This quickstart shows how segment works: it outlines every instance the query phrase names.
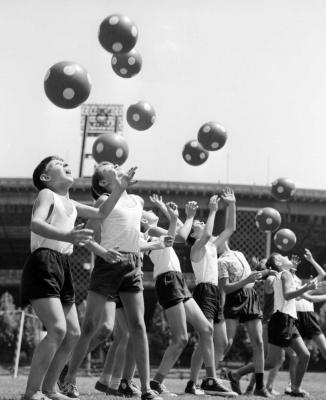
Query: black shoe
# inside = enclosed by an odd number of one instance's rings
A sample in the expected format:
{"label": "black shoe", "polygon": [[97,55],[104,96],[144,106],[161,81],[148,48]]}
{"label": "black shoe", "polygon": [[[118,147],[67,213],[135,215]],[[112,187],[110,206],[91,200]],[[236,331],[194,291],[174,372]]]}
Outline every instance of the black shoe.
{"label": "black shoe", "polygon": [[68,364],[66,364],[63,368],[58,379],[57,384],[59,388],[60,391],[62,391],[64,384],[65,378],[68,372],[69,366],[68,368]]}
{"label": "black shoe", "polygon": [[118,389],[118,393],[126,397],[136,397],[141,395],[141,390],[134,384],[129,384],[127,380],[126,379],[122,379],[121,381]]}
{"label": "black shoe", "polygon": [[150,383],[150,388],[159,394],[162,394],[173,397],[178,395],[171,392],[166,388],[164,384],[161,383],[154,380],[151,380]]}
{"label": "black shoe", "polygon": [[227,373],[227,378],[230,382],[232,390],[238,394],[240,395],[242,394],[240,384],[240,380],[234,377],[234,376],[231,370],[228,370]]}
{"label": "black shoe", "polygon": [[109,388],[108,386],[104,384],[99,381],[98,380],[95,384],[94,388],[99,391],[104,393],[108,393],[107,392]]}
{"label": "black shoe", "polygon": [[185,393],[186,393],[194,395],[204,395],[205,393],[201,388],[192,381],[188,381],[185,389]]}
{"label": "black shoe", "polygon": [[204,390],[205,394],[214,395],[218,395],[228,397],[235,397],[239,395],[234,391],[230,390],[219,382],[214,378],[207,378],[202,388]]}
{"label": "black shoe", "polygon": [[201,385],[200,386],[201,389],[204,390],[205,382],[206,382],[206,378],[205,377],[202,381]]}
{"label": "black shoe", "polygon": [[258,396],[268,398],[274,398],[274,396],[264,387],[260,389],[255,388],[254,393],[253,391],[254,396]]}
{"label": "black shoe", "polygon": [[148,391],[147,392],[142,394],[141,396],[141,400],[163,400],[163,398],[159,396],[152,390]]}
{"label": "black shoe", "polygon": [[290,391],[292,392],[288,393],[289,396],[296,397],[300,398],[309,397],[309,393],[303,390],[301,390],[298,392]]}

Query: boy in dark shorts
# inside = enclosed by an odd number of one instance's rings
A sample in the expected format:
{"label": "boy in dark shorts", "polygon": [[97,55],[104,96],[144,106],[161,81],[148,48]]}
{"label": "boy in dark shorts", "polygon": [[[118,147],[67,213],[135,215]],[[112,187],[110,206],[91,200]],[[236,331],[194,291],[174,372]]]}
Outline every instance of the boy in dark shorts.
{"label": "boy in dark shorts", "polygon": [[[116,204],[114,209],[109,216],[102,220],[100,226],[91,222],[87,225],[96,231],[100,230],[100,245],[93,240],[86,247],[97,255],[91,277],[87,299],[87,308],[81,331],[81,335],[73,353],[65,381],[64,392],[70,397],[75,398],[79,396],[76,386],[76,377],[78,369],[87,353],[90,342],[102,322],[102,315],[105,304],[110,308],[110,321],[106,321],[112,333],[115,317],[116,303],[119,297],[123,305],[134,347],[135,357],[141,384],[142,393],[141,398],[145,400],[159,399],[150,388],[149,381],[150,376],[148,343],[144,318],[144,306],[140,249],[140,224],[143,208],[143,199],[135,195],[129,195],[125,190]],[[103,162],[97,166],[92,178],[92,191],[100,196],[96,203],[96,207],[100,207],[115,191],[116,181],[120,176],[125,174],[122,168],[109,162]],[[117,249],[116,256],[113,262],[111,249]]]}
{"label": "boy in dark shorts", "polygon": [[[227,344],[227,338],[225,322],[223,317],[222,300],[218,285],[217,250],[224,242],[230,238],[236,227],[236,215],[235,198],[232,190],[228,188],[222,193],[221,197],[228,206],[229,217],[227,219],[228,224],[218,237],[213,236],[213,230],[216,213],[218,209],[218,204],[220,200],[216,195],[211,197],[209,203],[209,214],[206,223],[197,220],[193,221],[192,230],[187,240],[191,247],[190,257],[195,278],[196,284],[193,294],[195,300],[211,325],[213,329],[213,336],[215,355],[215,364],[217,368],[224,354]],[[194,383],[196,384],[203,361],[200,345],[198,346],[192,355],[190,379],[187,386],[191,387]],[[219,388],[219,395],[224,396],[237,396],[237,394],[218,382]]]}
{"label": "boy in dark shorts", "polygon": [[92,239],[93,231],[89,229],[84,229],[80,226],[74,227],[77,215],[86,218],[103,219],[110,213],[124,190],[130,184],[134,171],[116,180],[116,185],[114,195],[98,209],[74,201],[69,198],[69,190],[74,181],[68,164],[62,159],[56,156],[51,156],[44,159],[35,169],[33,175],[33,182],[39,192],[33,208],[31,223],[31,254],[23,268],[21,284],[21,297],[22,305],[31,304],[36,314],[46,328],[47,334],[37,347],[34,353],[24,398],[30,400],[40,400],[50,398],[54,400],[65,400],[66,396],[56,391],[56,382],[80,333],[75,304],[74,288],[69,263],[69,256],[73,250],[73,244],[84,245]]}

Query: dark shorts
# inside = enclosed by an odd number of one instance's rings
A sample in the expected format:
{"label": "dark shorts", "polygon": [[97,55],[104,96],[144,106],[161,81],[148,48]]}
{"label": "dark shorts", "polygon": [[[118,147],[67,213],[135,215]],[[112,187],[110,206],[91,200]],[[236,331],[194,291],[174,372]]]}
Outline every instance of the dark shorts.
{"label": "dark shorts", "polygon": [[137,292],[143,290],[141,266],[140,260],[137,254],[133,253],[122,253],[121,262],[110,264],[100,257],[96,257],[94,268],[91,275],[89,290],[102,295],[107,298],[108,301],[118,301],[118,296],[119,292]]}
{"label": "dark shorts", "polygon": [[185,280],[182,273],[174,271],[170,271],[157,276],[155,284],[156,292],[159,304],[165,309],[167,309],[176,305],[179,303],[189,300],[192,296],[188,288]]}
{"label": "dark shorts", "polygon": [[223,310],[221,304],[221,297],[220,292],[218,286],[210,283],[199,283],[195,288],[193,292],[193,297],[201,309],[206,318],[212,320],[216,323],[222,322],[224,320],[223,315]]}
{"label": "dark shorts", "polygon": [[299,332],[303,339],[307,339],[309,340],[313,338],[315,336],[322,334],[322,333],[318,319],[318,318],[315,312],[297,312],[297,327]]}
{"label": "dark shorts", "polygon": [[239,319],[240,322],[245,322],[256,319],[262,319],[262,313],[259,298],[254,288],[242,288],[225,296],[224,315],[224,319]]}
{"label": "dark shorts", "polygon": [[296,319],[287,314],[277,311],[272,316],[268,325],[268,343],[269,343],[282,348],[289,347],[292,340],[298,338],[300,335],[298,330],[296,326]]}
{"label": "dark shorts", "polygon": [[60,299],[62,304],[73,304],[75,301],[75,296],[74,285],[69,262],[69,256],[47,248],[39,248],[32,253],[28,258],[23,268],[22,274],[20,291],[21,297],[21,305],[24,306],[30,303],[31,300],[54,297]]}

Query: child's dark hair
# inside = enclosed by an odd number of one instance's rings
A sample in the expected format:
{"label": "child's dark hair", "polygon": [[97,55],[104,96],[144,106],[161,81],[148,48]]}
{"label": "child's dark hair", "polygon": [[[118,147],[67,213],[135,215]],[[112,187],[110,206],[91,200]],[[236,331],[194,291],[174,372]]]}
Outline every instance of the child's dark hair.
{"label": "child's dark hair", "polygon": [[47,165],[53,160],[58,160],[62,161],[64,160],[60,157],[56,156],[48,156],[41,161],[34,170],[33,175],[32,177],[34,186],[39,190],[41,190],[45,188],[47,188],[47,186],[45,182],[41,180],[41,176],[46,170]]}
{"label": "child's dark hair", "polygon": [[112,163],[105,161],[97,165],[91,179],[91,193],[92,197],[96,200],[103,194],[107,194],[108,193],[107,189],[100,185],[99,182],[103,179],[103,175],[99,168],[100,166]]}
{"label": "child's dark hair", "polygon": [[276,259],[279,254],[280,256],[280,254],[275,252],[274,254],[273,252],[267,260],[265,265],[267,269],[271,269],[277,272],[281,272],[281,268],[280,270],[278,263]]}

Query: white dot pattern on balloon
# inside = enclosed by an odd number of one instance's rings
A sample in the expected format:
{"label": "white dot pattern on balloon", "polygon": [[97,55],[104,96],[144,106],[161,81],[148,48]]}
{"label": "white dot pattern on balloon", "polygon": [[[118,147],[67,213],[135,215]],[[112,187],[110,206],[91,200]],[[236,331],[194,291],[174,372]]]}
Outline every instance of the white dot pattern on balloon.
{"label": "white dot pattern on balloon", "polygon": [[70,100],[75,96],[75,91],[71,88],[67,88],[63,90],[62,94],[65,99]]}
{"label": "white dot pattern on balloon", "polygon": [[203,160],[206,158],[206,154],[202,152],[200,154],[200,159]]}
{"label": "white dot pattern on balloon", "polygon": [[49,77],[51,73],[51,69],[49,69],[46,73],[44,80],[46,81]]}
{"label": "white dot pattern on balloon", "polygon": [[150,111],[151,109],[151,108],[150,104],[146,103],[144,103],[143,106],[146,111]]}
{"label": "white dot pattern on balloon", "polygon": [[288,244],[289,240],[287,238],[283,238],[282,241],[283,244]]}
{"label": "white dot pattern on balloon", "polygon": [[255,221],[255,223],[258,229],[260,227],[258,221]]}
{"label": "white dot pattern on balloon", "polygon": [[123,47],[122,43],[118,42],[115,42],[112,46],[112,50],[115,52],[120,52],[123,48]]}
{"label": "white dot pattern on balloon", "polygon": [[69,76],[74,75],[76,71],[76,67],[73,65],[68,65],[63,68],[63,70],[64,74]]}
{"label": "white dot pattern on balloon", "polygon": [[120,72],[122,75],[126,75],[128,71],[126,68],[120,68]]}
{"label": "white dot pattern on balloon", "polygon": [[109,24],[111,25],[115,25],[119,23],[119,17],[117,16],[111,16],[111,18],[109,20]]}
{"label": "white dot pattern on balloon", "polygon": [[118,58],[114,57],[112,59],[112,65],[116,65],[117,61],[117,59]]}
{"label": "white dot pattern on balloon", "polygon": [[97,153],[102,153],[104,149],[104,147],[103,143],[99,142],[96,146],[96,149]]}
{"label": "white dot pattern on balloon", "polygon": [[156,117],[154,114],[151,118],[151,122],[153,125],[154,121],[155,123]]}
{"label": "white dot pattern on balloon", "polygon": [[278,186],[277,189],[278,194],[279,193],[283,193],[284,191],[284,190],[283,186]]}
{"label": "white dot pattern on balloon", "polygon": [[197,142],[195,141],[191,141],[190,144],[191,147],[196,148],[197,146]]}
{"label": "white dot pattern on balloon", "polygon": [[271,225],[273,221],[272,218],[266,218],[266,224],[270,225],[270,223]]}
{"label": "white dot pattern on balloon", "polygon": [[118,148],[116,151],[116,155],[119,159],[120,158],[123,156],[123,152],[124,153],[122,148]]}
{"label": "white dot pattern on balloon", "polygon": [[132,117],[133,121],[138,122],[140,119],[140,115],[136,113],[132,115]]}
{"label": "white dot pattern on balloon", "polygon": [[290,193],[291,196],[293,196],[295,192],[295,189],[292,189]]}
{"label": "white dot pattern on balloon", "polygon": [[128,60],[128,64],[130,65],[134,65],[136,63],[136,59],[133,57],[129,57]]}
{"label": "white dot pattern on balloon", "polygon": [[219,147],[219,143],[217,142],[213,142],[212,141],[211,146],[213,149],[217,149]]}
{"label": "white dot pattern on balloon", "polygon": [[211,128],[209,125],[205,125],[203,129],[203,132],[207,133],[210,132]]}
{"label": "white dot pattern on balloon", "polygon": [[133,25],[131,29],[131,33],[133,37],[136,37],[138,33],[138,31],[136,27],[136,26]]}
{"label": "white dot pattern on balloon", "polygon": [[260,209],[257,213],[258,216],[262,215],[263,211],[261,210]]}
{"label": "white dot pattern on balloon", "polygon": [[191,161],[192,158],[190,154],[187,153],[186,155],[185,153],[185,157],[187,161]]}

